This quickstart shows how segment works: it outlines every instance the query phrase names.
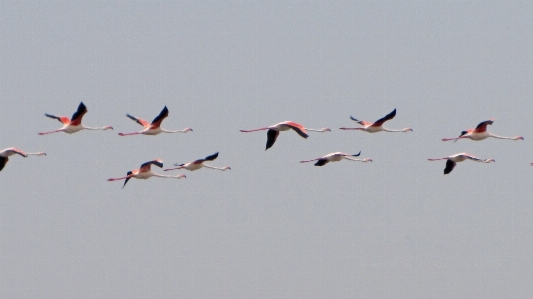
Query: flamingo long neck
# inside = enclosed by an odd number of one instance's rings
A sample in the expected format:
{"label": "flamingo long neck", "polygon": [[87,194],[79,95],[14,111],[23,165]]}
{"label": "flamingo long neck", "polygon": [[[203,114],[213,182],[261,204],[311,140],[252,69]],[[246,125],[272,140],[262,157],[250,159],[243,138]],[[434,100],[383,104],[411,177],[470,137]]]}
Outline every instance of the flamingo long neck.
{"label": "flamingo long neck", "polygon": [[491,137],[499,139],[507,139],[516,140],[520,139],[519,136],[512,137],[508,137],[500,136],[490,133],[489,132],[489,137]]}
{"label": "flamingo long neck", "polygon": [[105,130],[112,129],[112,128],[108,126],[100,127],[90,127],[82,125],[83,129],[92,130]]}
{"label": "flamingo long neck", "polygon": [[249,130],[239,130],[242,132],[253,132],[258,131],[271,129],[268,127],[263,127],[265,128],[261,128]]}
{"label": "flamingo long neck", "polygon": [[220,170],[224,171],[230,169],[226,167],[221,167],[221,168],[208,165],[204,164],[203,165],[204,167],[214,169]]}
{"label": "flamingo long neck", "polygon": [[363,159],[353,158],[345,156],[344,158],[343,156],[344,159],[354,161],[364,162],[368,162],[371,161],[371,160],[367,158]]}
{"label": "flamingo long neck", "polygon": [[342,127],[338,129],[345,130],[363,130],[366,128],[362,127],[352,128],[351,128]]}
{"label": "flamingo long neck", "polygon": [[166,178],[176,178],[180,179],[181,178],[185,176],[181,174],[179,175],[174,176],[172,175],[165,175],[161,174],[153,173],[153,176],[157,177]]}
{"label": "flamingo long neck", "polygon": [[134,132],[132,133],[118,133],[118,135],[123,136],[127,136],[141,134],[140,132]]}
{"label": "flamingo long neck", "polygon": [[407,132],[407,129],[403,129],[399,130],[388,129],[383,127],[382,131],[389,132]]}
{"label": "flamingo long neck", "polygon": [[308,131],[321,132],[325,132],[332,131],[327,128],[317,129],[306,128],[304,129]]}
{"label": "flamingo long neck", "polygon": [[24,153],[27,155],[34,155],[39,156],[46,155],[46,153],[42,152],[38,152],[34,153]]}
{"label": "flamingo long neck", "polygon": [[169,130],[161,129],[161,132],[168,133],[186,133],[189,131],[185,129],[183,130]]}

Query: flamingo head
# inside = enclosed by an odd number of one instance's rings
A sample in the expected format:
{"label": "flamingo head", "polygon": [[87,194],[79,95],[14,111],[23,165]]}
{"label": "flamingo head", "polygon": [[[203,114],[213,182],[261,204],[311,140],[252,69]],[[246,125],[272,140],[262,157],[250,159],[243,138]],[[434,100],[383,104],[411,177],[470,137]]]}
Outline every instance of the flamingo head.
{"label": "flamingo head", "polygon": [[331,132],[331,129],[329,128],[323,128],[319,130],[322,132]]}
{"label": "flamingo head", "polygon": [[191,131],[192,133],[193,129],[188,127],[184,129],[183,128],[183,133],[185,133]]}
{"label": "flamingo head", "polygon": [[512,139],[514,140],[524,140],[524,137],[522,136],[517,136]]}
{"label": "flamingo head", "polygon": [[491,159],[487,159],[484,161],[485,163],[496,162],[494,159],[490,158]]}
{"label": "flamingo head", "polygon": [[109,129],[114,130],[112,126],[106,126],[102,129],[107,130]]}
{"label": "flamingo head", "polygon": [[46,153],[44,152],[37,152],[36,154],[37,156],[41,156],[45,155],[46,157]]}
{"label": "flamingo head", "polygon": [[366,158],[361,161],[363,162],[373,162],[373,160],[369,158]]}
{"label": "flamingo head", "polygon": [[231,167],[227,166],[225,166],[220,169],[224,171],[227,170],[231,170]]}
{"label": "flamingo head", "polygon": [[184,174],[178,174],[176,177],[176,178],[181,179],[182,178],[186,178],[186,175]]}
{"label": "flamingo head", "polygon": [[404,128],[402,131],[404,132],[413,131],[413,129],[411,128]]}

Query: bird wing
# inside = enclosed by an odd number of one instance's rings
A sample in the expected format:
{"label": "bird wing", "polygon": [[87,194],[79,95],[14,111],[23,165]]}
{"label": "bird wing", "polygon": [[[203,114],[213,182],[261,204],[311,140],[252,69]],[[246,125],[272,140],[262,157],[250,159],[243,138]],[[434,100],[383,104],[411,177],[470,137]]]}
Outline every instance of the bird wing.
{"label": "bird wing", "polygon": [[145,127],[149,125],[149,124],[146,120],[139,118],[137,118],[129,114],[126,114],[127,117],[135,121],[139,124]]}
{"label": "bird wing", "polygon": [[139,170],[141,172],[145,172],[150,170],[152,164],[157,166],[161,168],[163,167],[163,165],[162,160],[158,159],[150,161],[149,161],[142,164]]}
{"label": "bird wing", "polygon": [[446,163],[446,166],[444,170],[444,174],[448,174],[453,170],[456,165],[456,162],[453,161],[448,159]]}
{"label": "bird wing", "polygon": [[350,116],[350,119],[357,122],[358,123],[364,126],[368,126],[373,124],[370,122],[365,121],[361,121],[357,119],[352,116]]}
{"label": "bird wing", "polygon": [[307,133],[306,129],[300,124],[293,122],[288,121],[283,124],[289,127],[295,131],[302,137],[304,138],[308,138],[309,136]]}
{"label": "bird wing", "polygon": [[70,124],[74,126],[81,124],[82,118],[87,112],[88,111],[86,107],[83,103],[84,102],[80,102],[80,103],[77,110],[73,115],[70,121]]}
{"label": "bird wing", "polygon": [[[126,178],[122,188],[124,188],[126,184],[130,179],[132,177],[127,177],[129,178]],[[127,174],[127,176],[134,174],[133,173],[132,171],[128,171]]]}
{"label": "bird wing", "polygon": [[70,119],[68,117],[64,116],[57,116],[50,114],[46,113],[43,115],[54,119],[55,119],[59,120],[62,124],[66,124],[70,123]]}
{"label": "bird wing", "polygon": [[476,134],[477,133],[481,133],[486,131],[487,127],[487,125],[492,125],[494,119],[489,119],[491,120],[482,121],[484,122],[479,123],[475,129]]}
{"label": "bird wing", "polygon": [[266,150],[267,150],[271,147],[272,147],[276,140],[279,134],[279,131],[274,130],[270,129],[267,131],[267,135]]}
{"label": "bird wing", "polygon": [[383,125],[383,123],[389,120],[394,118],[396,114],[396,109],[393,110],[393,111],[384,117],[379,119],[372,124],[372,126],[379,126]]}
{"label": "bird wing", "polygon": [[318,166],[322,166],[328,163],[329,161],[326,159],[320,159],[313,165]]}
{"label": "bird wing", "polygon": [[217,151],[215,154],[208,156],[204,159],[202,160],[207,161],[211,161],[215,160],[218,156],[219,153]]}
{"label": "bird wing", "polygon": [[162,121],[168,116],[168,108],[165,106],[158,116],[155,118],[154,119],[151,124],[153,128],[154,127],[158,127],[160,126]]}
{"label": "bird wing", "polygon": [[4,168],[7,163],[8,159],[8,157],[1,157],[0,155],[0,171]]}

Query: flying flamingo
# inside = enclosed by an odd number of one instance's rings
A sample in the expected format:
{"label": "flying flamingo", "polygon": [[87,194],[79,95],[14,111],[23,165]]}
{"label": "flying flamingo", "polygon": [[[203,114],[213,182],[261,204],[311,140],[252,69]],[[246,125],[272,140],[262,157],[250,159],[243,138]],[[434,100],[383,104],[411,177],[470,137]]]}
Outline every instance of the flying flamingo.
{"label": "flying flamingo", "polygon": [[322,166],[328,163],[329,162],[335,162],[340,161],[343,159],[354,161],[367,162],[372,162],[372,159],[368,158],[362,159],[350,158],[353,157],[357,157],[362,153],[354,154],[353,155],[349,154],[340,152],[334,152],[318,158],[310,160],[304,160],[299,162],[301,163],[305,163],[314,161],[318,161],[313,165],[318,166]]}
{"label": "flying flamingo", "polygon": [[165,106],[158,116],[153,120],[151,124],[144,120],[133,116],[129,114],[125,115],[144,127],[144,129],[138,132],[128,133],[117,133],[121,136],[135,135],[139,134],[150,135],[156,135],[162,132],[167,133],[178,133],[176,132],[186,133],[193,130],[190,128],[186,128],[182,130],[177,130],[173,131],[165,130],[160,127],[162,122],[168,115],[168,108]]}
{"label": "flying flamingo", "polygon": [[256,129],[248,130],[240,130],[240,132],[252,132],[264,130],[268,130],[267,133],[267,137],[266,150],[273,146],[278,136],[280,131],[286,131],[292,129],[302,137],[305,138],[309,137],[306,131],[325,132],[331,132],[331,129],[327,128],[323,128],[318,130],[316,129],[312,129],[306,128],[302,125],[291,121],[285,121],[276,124],[269,127],[265,127]]}
{"label": "flying flamingo", "polygon": [[469,129],[465,131],[462,131],[460,136],[456,138],[443,138],[442,141],[454,140],[455,143],[458,139],[468,138],[475,141],[479,141],[491,137],[500,139],[523,140],[525,139],[522,136],[506,137],[495,135],[487,131],[487,125],[493,125],[494,119],[490,119],[479,123],[475,129]]}
{"label": "flying flamingo", "polygon": [[211,161],[215,160],[218,156],[218,151],[214,154],[209,156],[203,159],[199,159],[188,163],[182,164],[175,163],[174,165],[179,167],[167,169],[163,170],[166,171],[178,169],[186,169],[192,171],[198,170],[199,169],[203,167],[225,171],[226,170],[231,170],[230,166],[225,166],[220,168],[204,164],[205,161]]}
{"label": "flying flamingo", "polygon": [[393,111],[384,117],[378,120],[373,123],[365,121],[361,121],[357,119],[352,116],[350,116],[350,120],[351,119],[362,125],[364,127],[350,128],[342,127],[339,129],[346,130],[360,130],[372,133],[383,131],[388,132],[403,132],[414,131],[410,128],[406,128],[399,130],[393,130],[382,127],[385,122],[394,118],[396,114],[396,109],[393,110]]}
{"label": "flying flamingo", "polygon": [[81,122],[83,117],[88,111],[85,105],[81,101],[76,112],[75,112],[70,120],[65,116],[57,116],[45,113],[45,116],[55,119],[59,120],[63,125],[63,127],[57,130],[49,132],[42,132],[37,134],[42,135],[59,132],[63,132],[71,134],[79,131],[84,129],[93,130],[104,130],[113,129],[113,126],[97,127],[90,127],[84,126]]}
{"label": "flying flamingo", "polygon": [[132,170],[127,172],[127,176],[118,178],[111,178],[107,181],[113,181],[125,179],[124,186],[123,184],[123,189],[130,178],[142,179],[145,180],[153,176],[157,177],[170,178],[178,178],[176,179],[186,178],[186,175],[182,174],[178,174],[177,176],[164,175],[155,173],[151,171],[151,166],[152,164],[161,168],[163,167],[163,160],[159,159],[154,160],[143,163],[139,169]]}
{"label": "flying flamingo", "polygon": [[486,163],[495,162],[495,160],[493,159],[486,159],[484,160],[468,154],[466,153],[459,153],[454,155],[442,158],[432,158],[428,159],[429,161],[446,160],[447,160],[445,170],[444,168],[444,173],[445,175],[450,173],[454,168],[455,167],[457,162],[461,162],[466,160],[467,159],[478,162]]}
{"label": "flying flamingo", "polygon": [[45,155],[47,154],[43,152],[31,153],[26,153],[23,151],[19,149],[12,147],[0,151],[0,171],[3,169],[9,160],[9,156],[16,154],[26,157],[29,155],[35,155],[40,156]]}

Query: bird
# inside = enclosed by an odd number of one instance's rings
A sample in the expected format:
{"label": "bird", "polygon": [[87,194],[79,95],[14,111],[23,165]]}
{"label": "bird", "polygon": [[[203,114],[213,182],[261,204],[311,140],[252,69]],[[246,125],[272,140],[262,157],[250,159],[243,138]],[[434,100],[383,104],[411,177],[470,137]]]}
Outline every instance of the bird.
{"label": "bird", "polygon": [[163,129],[160,127],[162,122],[168,115],[168,108],[165,106],[160,113],[152,122],[153,123],[148,123],[146,120],[135,117],[129,114],[126,114],[127,117],[135,121],[144,127],[144,129],[138,132],[128,133],[118,133],[118,135],[123,136],[135,135],[139,134],[150,135],[156,135],[162,132],[167,133],[175,133],[179,132],[182,133],[186,133],[193,130],[190,128],[186,128],[182,130],[178,130],[172,131]]}
{"label": "bird", "polygon": [[127,172],[127,176],[118,178],[109,178],[107,181],[125,180],[124,184],[122,188],[124,188],[126,184],[129,180],[131,178],[141,179],[145,180],[153,176],[157,177],[168,178],[178,178],[176,179],[186,178],[186,175],[182,174],[179,174],[175,176],[165,175],[155,173],[151,171],[151,164],[161,168],[163,167],[163,161],[160,159],[157,159],[143,163],[139,169],[132,170]]}
{"label": "bird", "polygon": [[341,127],[340,130],[360,130],[372,133],[383,131],[388,132],[403,132],[414,131],[410,128],[406,128],[399,130],[393,130],[382,127],[385,122],[394,118],[396,114],[396,108],[393,111],[384,117],[379,119],[373,123],[365,121],[361,121],[357,119],[352,116],[349,117],[364,127],[351,128]]}
{"label": "bird", "polygon": [[203,167],[225,171],[226,170],[231,170],[231,167],[227,166],[221,167],[221,168],[208,165],[204,164],[205,161],[211,161],[215,160],[218,156],[219,152],[216,152],[215,154],[208,156],[203,159],[199,159],[194,161],[182,164],[175,163],[174,166],[179,166],[175,168],[166,169],[163,171],[168,171],[178,169],[186,169],[192,171],[198,170],[199,169]]}
{"label": "bird", "polygon": [[327,128],[323,128],[318,130],[316,129],[312,129],[306,128],[302,125],[291,121],[284,121],[271,126],[256,129],[248,130],[240,130],[240,132],[246,132],[244,133],[259,131],[264,130],[268,130],[267,135],[266,150],[273,146],[278,136],[280,131],[286,131],[292,129],[302,137],[307,139],[309,136],[306,131],[325,132],[331,132],[331,129]]}
{"label": "bird", "polygon": [[322,166],[328,163],[329,162],[335,162],[340,161],[343,159],[354,161],[367,162],[372,162],[372,159],[368,158],[362,159],[350,158],[352,157],[356,157],[360,156],[361,152],[357,154],[349,154],[341,152],[334,152],[318,158],[310,160],[304,160],[299,162],[302,163],[308,163],[306,162],[318,161],[313,165],[318,166]]}
{"label": "bird", "polygon": [[506,137],[495,135],[487,131],[487,125],[492,125],[495,119],[489,119],[478,124],[475,129],[470,129],[461,132],[460,136],[456,138],[443,138],[442,141],[447,141],[454,140],[455,143],[457,140],[467,138],[472,140],[477,141],[483,140],[489,137],[500,139],[523,140],[525,138],[521,136],[510,137]]}
{"label": "bird", "polygon": [[486,163],[495,162],[495,160],[493,159],[484,159],[486,160],[481,159],[469,154],[465,153],[459,153],[447,157],[439,158],[430,158],[427,160],[432,161],[443,160],[447,160],[445,170],[444,168],[444,173],[445,175],[450,173],[454,168],[455,167],[457,162],[461,162],[467,160],[467,159],[478,162]]}
{"label": "bird", "polygon": [[63,132],[71,134],[79,131],[84,129],[93,130],[104,130],[113,129],[113,126],[95,127],[90,127],[84,126],[81,122],[83,117],[88,111],[86,107],[83,102],[80,102],[77,111],[73,115],[71,119],[65,116],[57,116],[45,113],[45,116],[55,119],[59,120],[64,126],[60,129],[49,132],[41,132],[37,134],[42,135],[59,132]]}
{"label": "bird", "polygon": [[29,155],[35,155],[40,156],[45,155],[47,154],[43,152],[31,153],[26,153],[23,151],[19,149],[12,147],[11,147],[0,151],[0,172],[3,169],[9,160],[9,156],[16,154],[20,155],[26,158]]}

